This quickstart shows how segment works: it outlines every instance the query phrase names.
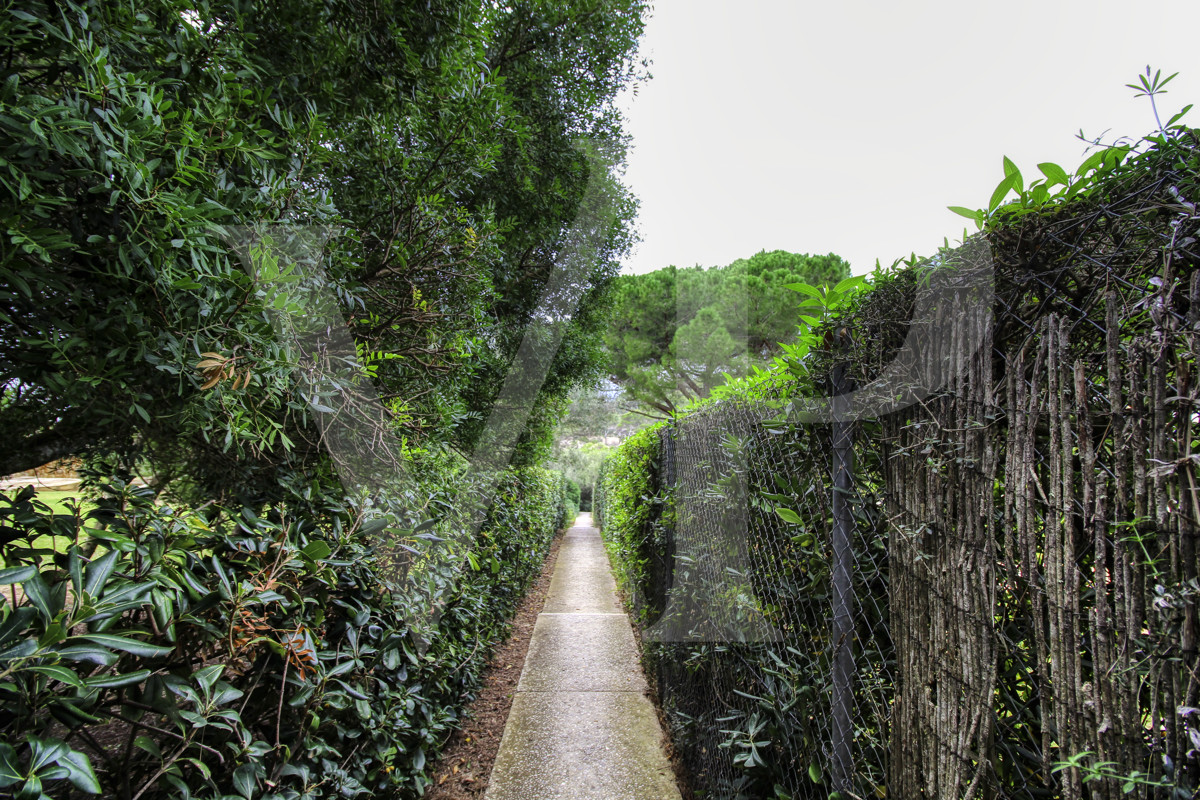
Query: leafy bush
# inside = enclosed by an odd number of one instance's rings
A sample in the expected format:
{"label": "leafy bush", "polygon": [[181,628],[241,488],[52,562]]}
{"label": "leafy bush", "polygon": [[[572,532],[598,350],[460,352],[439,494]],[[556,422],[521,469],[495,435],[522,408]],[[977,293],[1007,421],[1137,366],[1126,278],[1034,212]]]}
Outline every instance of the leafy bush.
{"label": "leafy bush", "polygon": [[664,513],[669,507],[669,499],[661,489],[659,470],[661,454],[660,437],[666,423],[659,423],[639,431],[614,450],[604,464],[594,507],[594,519],[601,528],[606,546],[616,568],[617,582],[636,609],[639,623],[646,623],[654,613],[662,611],[661,602],[667,565]]}
{"label": "leafy bush", "polygon": [[[543,458],[569,389],[599,372],[600,292],[617,270],[634,208],[626,193],[576,146],[580,137],[621,142],[612,99],[641,72],[633,57],[645,7],[640,0],[606,0],[603,14],[571,3],[524,6],[449,0],[420,3],[29,0],[0,12],[0,33],[9,50],[0,87],[0,204],[5,230],[0,247],[0,475],[66,456],[84,459],[96,504],[59,514],[26,491],[0,496],[0,792],[41,796],[314,798],[418,794],[427,782],[427,762],[452,729],[487,652],[569,510],[559,477],[533,467],[506,473],[495,491],[465,491],[460,457],[478,441],[590,185],[603,181],[614,212],[590,242],[581,300],[529,415],[511,432],[513,464],[530,465]],[[331,418],[355,403],[370,406],[363,462],[385,441],[418,478],[367,501],[344,488],[331,448]],[[277,323],[317,318],[321,296],[347,324],[351,354],[294,346]],[[342,231],[305,265],[277,263],[288,245]],[[273,230],[246,262],[237,231]],[[488,497],[491,510],[456,508],[453,497]],[[519,47],[507,47],[535,28],[545,33]],[[131,485],[140,471],[154,491]]]}
{"label": "leafy bush", "polygon": [[[26,796],[313,798],[418,794],[427,781],[427,762],[450,731],[487,653],[569,509],[560,478],[535,468],[506,473],[495,491],[465,491],[460,456],[477,443],[590,184],[603,181],[614,211],[590,243],[580,302],[529,415],[511,432],[515,465],[542,459],[570,388],[599,372],[600,292],[616,272],[633,208],[626,193],[577,147],[579,137],[621,142],[612,98],[640,72],[633,57],[645,4],[638,0],[606,0],[603,13],[573,4],[512,5],[453,0],[420,3],[28,0],[0,13],[0,34],[10,50],[0,87],[0,203],[5,229],[0,256],[0,475],[66,456],[85,460],[96,504],[59,514],[25,491],[0,498],[0,790]],[[344,488],[330,445],[336,406],[359,409],[371,435],[353,437],[368,462],[384,441],[417,479],[366,501]],[[317,317],[321,296],[347,325],[349,352],[295,346],[281,328]],[[336,228],[342,231],[305,265],[279,263],[283,254]],[[272,229],[246,262],[237,231]],[[491,510],[456,508],[453,497],[488,497]],[[154,491],[131,485],[140,471]],[[536,41],[508,48],[536,28]]]}
{"label": "leafy bush", "polygon": [[[853,282],[810,292],[804,330],[767,371],[727,383],[710,402],[692,406],[655,437],[630,438],[604,465],[597,515],[636,609],[662,587],[652,568],[660,534],[680,525],[671,586],[673,612],[702,600],[706,582],[761,614],[781,636],[756,643],[702,635],[650,642],[645,649],[680,756],[705,797],[845,798],[835,788],[833,654],[851,641],[850,719],[851,796],[917,796],[935,780],[964,796],[1196,796],[1200,751],[1194,703],[1178,704],[1175,687],[1186,685],[1195,629],[1186,619],[1197,593],[1191,523],[1175,513],[1195,487],[1183,464],[1195,446],[1195,415],[1165,411],[1195,373],[1194,329],[1200,312],[1200,132],[1174,126],[1176,116],[1140,147],[1103,148],[1071,173],[1052,164],[1038,165],[1045,177],[1025,187],[1017,167],[1005,158],[1005,178],[976,218],[991,249],[995,320],[984,343],[932,397],[857,423],[853,488],[843,496],[855,521],[850,546],[854,628],[841,639],[833,623],[832,529],[831,440],[827,426],[761,414],[739,429],[737,407],[774,401],[783,412],[809,394],[825,394],[833,365],[845,365],[860,389],[884,374],[920,320],[918,299],[935,272],[961,276],[972,264],[946,247],[930,260],[875,273],[867,290]],[[722,562],[721,511],[743,502],[737,564]],[[674,499],[659,476],[669,467],[681,475]],[[1046,630],[1047,609],[1073,608],[1064,620]],[[663,450],[685,454],[675,465],[659,464]],[[945,340],[925,354],[932,359],[953,351]],[[1161,83],[1147,75],[1141,86],[1150,96]],[[952,335],[957,347],[969,326],[957,323]]]}
{"label": "leafy bush", "polygon": [[[560,448],[557,454],[550,464],[553,468],[562,470],[567,479],[574,482],[579,488],[579,506],[581,511],[593,511],[593,493],[599,482],[600,468],[605,458],[612,448],[600,442],[586,441]],[[569,419],[564,422],[569,425]]]}
{"label": "leafy bush", "polygon": [[564,477],[564,500],[568,517],[573,520],[579,513],[581,506],[581,490],[579,485],[575,481]]}
{"label": "leafy bush", "polygon": [[[291,518],[273,509],[183,509],[156,503],[149,489],[111,483],[90,510],[56,515],[28,489],[0,496],[0,528],[5,556],[0,603],[0,784],[23,797],[111,796],[308,798],[419,794],[428,781],[427,765],[459,721],[459,707],[476,687],[484,659],[542,561],[563,513],[562,476],[532,468],[504,475],[490,512],[456,582],[454,558],[429,559],[436,567],[417,573],[439,590],[421,593],[395,580],[395,557],[379,544],[406,524],[396,510],[330,506],[319,518]],[[425,614],[423,596],[440,611]],[[418,539],[405,536],[407,553]]]}

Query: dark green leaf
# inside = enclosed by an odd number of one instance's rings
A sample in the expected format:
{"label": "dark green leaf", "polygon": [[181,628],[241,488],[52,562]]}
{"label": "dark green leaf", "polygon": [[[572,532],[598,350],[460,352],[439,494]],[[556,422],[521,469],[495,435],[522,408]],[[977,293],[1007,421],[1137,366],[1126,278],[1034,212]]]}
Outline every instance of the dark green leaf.
{"label": "dark green leaf", "polygon": [[20,768],[17,755],[13,747],[7,743],[0,741],[0,788],[8,787],[23,780],[23,773]]}
{"label": "dark green leaf", "polygon": [[43,675],[57,681],[76,688],[83,686],[83,683],[74,671],[62,666],[54,665],[42,665],[38,666],[30,666],[25,668],[27,671]]}
{"label": "dark green leaf", "polygon": [[224,669],[224,665],[214,664],[202,668],[193,673],[192,677],[202,688],[206,696],[211,695],[212,690]]}
{"label": "dark green leaf", "polygon": [[252,764],[243,764],[234,771],[233,778],[234,787],[241,795],[249,800],[254,797],[256,786],[254,767]]}
{"label": "dark green leaf", "polygon": [[100,794],[101,786],[94,772],[88,756],[82,752],[69,749],[57,759],[57,763],[67,770],[67,778],[77,789],[92,794]]}
{"label": "dark green leaf", "polygon": [[110,666],[116,663],[119,657],[116,653],[97,645],[89,644],[78,644],[56,649],[55,652],[62,658],[73,661],[87,661],[102,666]]}
{"label": "dark green leaf", "polygon": [[29,767],[29,773],[36,773],[45,765],[56,762],[60,756],[69,749],[65,743],[53,737],[40,737],[27,735],[26,739],[31,748]]}
{"label": "dark green leaf", "polygon": [[140,749],[158,758],[162,757],[161,749],[157,743],[149,737],[144,735],[138,735],[134,741],[134,745]]}
{"label": "dark green leaf", "polygon": [[332,551],[328,544],[322,541],[316,540],[307,544],[301,551],[304,556],[314,561],[320,561],[328,558]]}
{"label": "dark green leaf", "polygon": [[158,657],[170,654],[173,648],[143,642],[128,636],[104,633],[90,633],[82,636],[73,638],[143,657]]}
{"label": "dark green leaf", "polygon": [[72,587],[76,597],[75,601],[77,605],[82,600],[83,590],[83,562],[77,546],[72,545],[68,554],[68,572],[70,576]]}
{"label": "dark green leaf", "polygon": [[42,616],[45,621],[49,622],[55,615],[56,611],[53,593],[40,574],[36,574],[27,579],[21,584],[26,596]]}
{"label": "dark green leaf", "polygon": [[0,570],[0,584],[7,585],[21,583],[38,573],[37,568],[33,566],[20,566]]}
{"label": "dark green leaf", "polygon": [[131,673],[95,676],[84,679],[83,683],[90,688],[112,688],[141,683],[151,674],[151,670],[144,669]]}
{"label": "dark green leaf", "polygon": [[221,590],[222,596],[226,599],[231,599],[233,595],[232,585],[229,577],[225,570],[215,555],[211,557],[210,561],[221,585]]}
{"label": "dark green leaf", "polygon": [[11,612],[6,620],[0,623],[0,646],[5,646],[19,634],[26,631],[32,623],[37,619],[38,613],[34,608],[22,607]]}
{"label": "dark green leaf", "polygon": [[114,550],[88,564],[84,571],[85,581],[84,588],[85,592],[93,597],[98,597],[102,594],[104,587],[116,566],[120,554]]}
{"label": "dark green leaf", "polygon": [[38,651],[38,645],[35,639],[26,639],[16,643],[5,646],[0,652],[0,662],[16,660],[26,658],[32,655]]}

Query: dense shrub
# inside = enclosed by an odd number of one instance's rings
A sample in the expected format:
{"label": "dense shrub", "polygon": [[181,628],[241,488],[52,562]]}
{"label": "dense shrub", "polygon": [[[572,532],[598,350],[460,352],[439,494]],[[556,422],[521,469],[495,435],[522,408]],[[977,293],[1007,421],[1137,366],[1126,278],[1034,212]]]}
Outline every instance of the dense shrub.
{"label": "dense shrub", "polygon": [[[54,514],[28,490],[0,495],[0,531],[5,547],[0,612],[0,785],[30,796],[64,797],[100,793],[107,797],[242,797],[285,798],[417,796],[428,781],[428,765],[456,725],[462,701],[473,691],[490,645],[498,639],[563,517],[562,477],[532,468],[504,475],[473,548],[447,559],[425,549],[426,569],[395,561],[396,551],[416,559],[417,545],[450,548],[448,540],[410,538],[384,546],[404,520],[395,508],[331,507],[315,518],[294,518],[275,511],[210,507],[196,512],[158,503],[147,489],[114,483],[104,496],[70,514]],[[415,591],[417,579],[434,590]]]}
{"label": "dense shrub", "polygon": [[[1007,159],[1004,181],[978,216],[983,232],[960,248],[874,274],[871,286],[806,292],[815,321],[768,371],[726,385],[717,402],[679,414],[655,437],[630,438],[605,464],[599,506],[606,539],[636,609],[663,586],[652,565],[665,532],[672,605],[650,632],[645,654],[679,753],[698,795],[711,798],[956,797],[1196,797],[1200,764],[1195,671],[1197,555],[1190,499],[1194,493],[1196,334],[1200,324],[1200,134],[1168,125],[1142,149],[1101,148],[1071,174],[1051,163],[1028,188]],[[806,398],[828,393],[844,371],[856,382],[857,401],[883,387],[854,427],[851,486],[835,486],[835,430]],[[853,521],[844,562],[835,557],[833,510],[840,495]],[[756,613],[777,637],[739,626],[721,630],[722,614]],[[837,586],[838,564],[847,566],[850,604]]]}
{"label": "dense shrub", "polygon": [[[623,137],[611,103],[640,71],[634,56],[643,2],[503,4],[465,0],[423,2],[22,0],[0,12],[0,37],[8,47],[0,87],[0,429],[0,475],[19,472],[65,456],[83,460],[94,503],[60,515],[22,491],[0,501],[0,791],[39,796],[312,798],[416,795],[425,783],[428,757],[444,741],[488,649],[540,561],[552,530],[571,514],[559,479],[539,470],[570,389],[600,373],[601,292],[617,270],[635,205],[581,138],[619,161]],[[522,415],[491,414],[519,347],[552,317],[563,343]],[[586,252],[586,273],[571,282],[579,310],[559,316],[536,311],[563,252]],[[466,452],[520,467],[491,487],[463,478]],[[365,498],[352,484],[386,487],[404,466],[415,478]],[[605,223],[567,242],[577,217],[599,213]]]}
{"label": "dense shrub", "polygon": [[660,487],[659,473],[661,457],[660,435],[665,426],[661,423],[642,430],[630,437],[605,460],[594,508],[596,524],[602,528],[604,541],[615,566],[618,584],[637,611],[639,622],[647,622],[656,611],[661,612],[661,599],[666,578],[664,570],[668,561],[664,514],[669,505],[668,497]]}
{"label": "dense shrub", "polygon": [[570,518],[574,519],[578,514],[581,509],[581,490],[579,485],[574,481],[565,477],[564,485],[565,495],[565,501]]}

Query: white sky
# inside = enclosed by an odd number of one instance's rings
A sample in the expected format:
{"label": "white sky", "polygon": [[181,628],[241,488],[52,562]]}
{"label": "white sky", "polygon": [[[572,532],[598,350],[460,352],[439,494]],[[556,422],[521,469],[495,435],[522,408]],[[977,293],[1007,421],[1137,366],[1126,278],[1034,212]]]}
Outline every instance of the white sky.
{"label": "white sky", "polygon": [[652,80],[622,102],[634,141],[625,180],[640,200],[640,242],[623,271],[641,273],[666,266],[723,265],[764,249],[841,254],[858,275],[910,253],[932,255],[946,236],[956,242],[973,223],[946,210],[947,205],[982,207],[1003,175],[1002,156],[1013,158],[1028,182],[1039,175],[1035,164],[1052,160],[1071,172],[1083,160],[1085,146],[1074,134],[1142,137],[1155,128],[1149,101],[1126,88],[1149,63],[1165,75],[1180,73],[1157,99],[1163,122],[1191,101],[1198,105],[1183,121],[1200,127],[1200,1],[1174,0],[1136,4],[1127,0],[1008,0],[1004,2],[839,0],[655,0],[641,52],[652,60]]}

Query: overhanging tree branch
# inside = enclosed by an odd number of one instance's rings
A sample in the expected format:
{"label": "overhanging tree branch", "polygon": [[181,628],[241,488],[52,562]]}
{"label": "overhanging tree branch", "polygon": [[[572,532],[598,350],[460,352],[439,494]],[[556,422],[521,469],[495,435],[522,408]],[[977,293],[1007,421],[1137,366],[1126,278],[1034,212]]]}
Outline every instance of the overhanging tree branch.
{"label": "overhanging tree branch", "polygon": [[74,416],[63,419],[51,429],[35,435],[0,455],[0,475],[9,475],[33,469],[54,461],[82,453],[93,443],[94,437],[79,422]]}

